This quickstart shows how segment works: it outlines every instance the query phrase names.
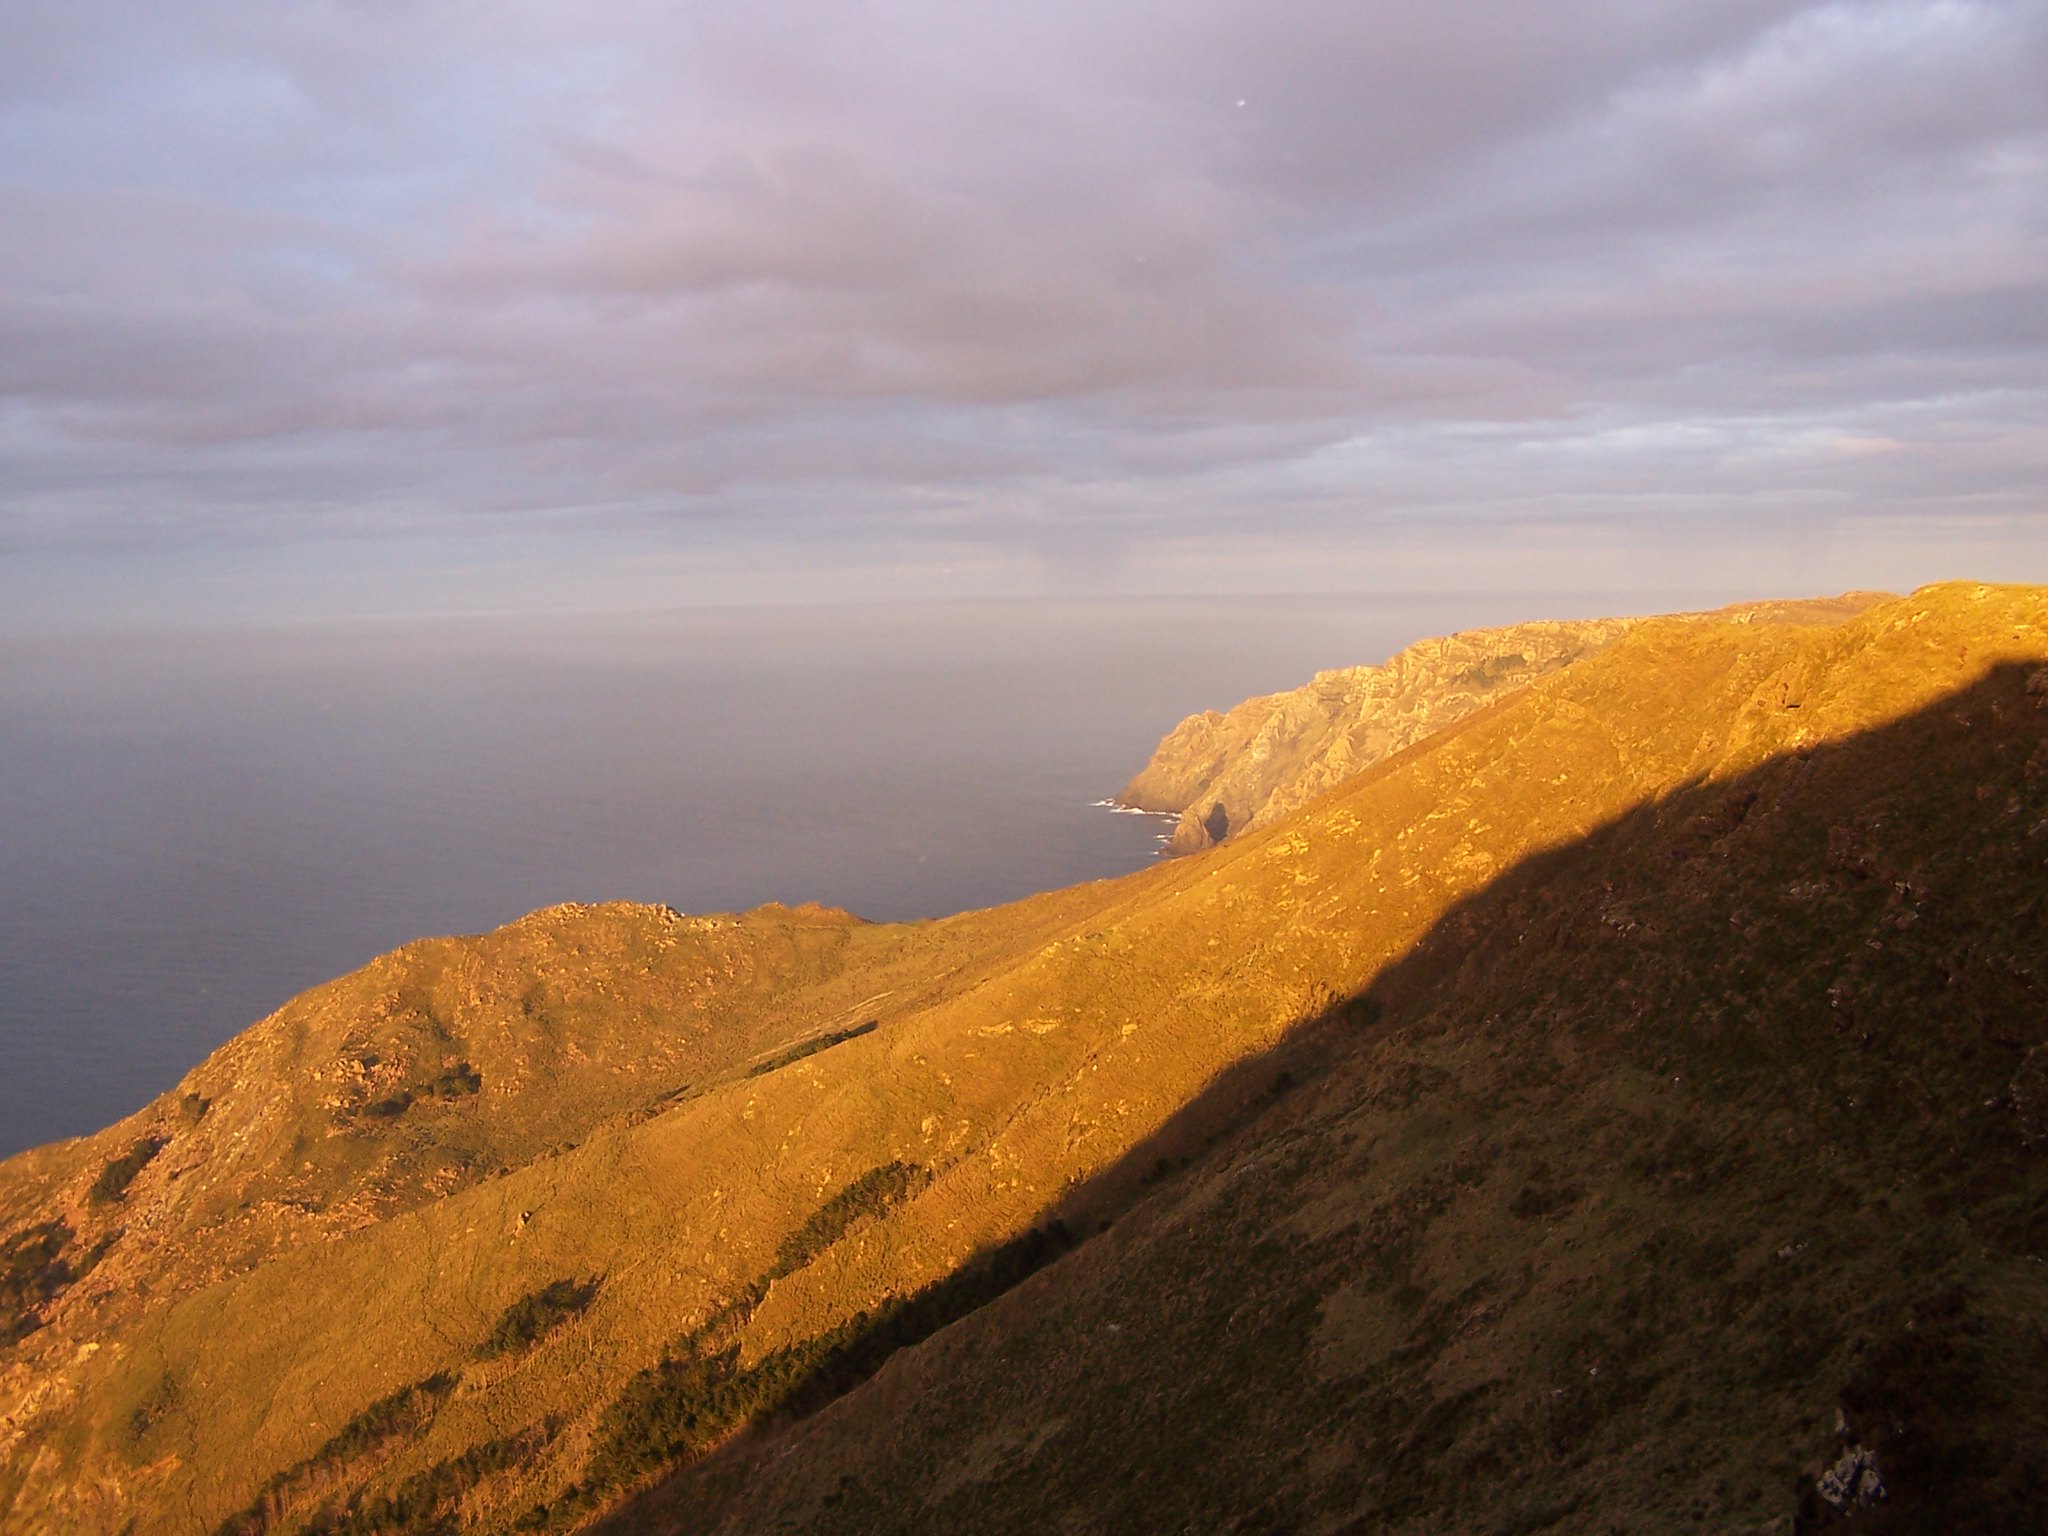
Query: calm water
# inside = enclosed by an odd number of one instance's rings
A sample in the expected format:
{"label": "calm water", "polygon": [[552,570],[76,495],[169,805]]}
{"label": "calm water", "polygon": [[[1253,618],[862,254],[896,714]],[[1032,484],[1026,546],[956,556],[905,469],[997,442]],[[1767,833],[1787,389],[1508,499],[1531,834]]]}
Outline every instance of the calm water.
{"label": "calm water", "polygon": [[484,930],[552,901],[631,898],[702,912],[817,899],[878,919],[940,914],[1137,868],[1153,856],[1158,822],[1094,808],[1144,762],[1157,737],[1186,713],[1302,682],[1316,668],[1376,660],[1421,634],[1565,611],[1614,611],[1614,598],[1566,603],[1528,599],[1165,601],[821,610],[742,609],[613,619],[461,620],[0,644],[0,1153],[93,1129],[139,1106],[232,1034],[299,991],[418,935]]}

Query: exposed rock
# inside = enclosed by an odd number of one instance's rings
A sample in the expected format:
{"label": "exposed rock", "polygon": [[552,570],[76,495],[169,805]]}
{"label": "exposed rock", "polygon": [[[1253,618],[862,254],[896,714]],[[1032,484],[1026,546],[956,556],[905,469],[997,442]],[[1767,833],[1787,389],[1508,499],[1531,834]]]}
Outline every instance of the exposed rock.
{"label": "exposed rock", "polygon": [[1859,1444],[1851,1444],[1842,1453],[1835,1463],[1822,1473],[1816,1483],[1818,1494],[1835,1510],[1845,1512],[1855,1507],[1882,1503],[1887,1496],[1875,1453]]}
{"label": "exposed rock", "polygon": [[[1138,810],[1181,815],[1165,851],[1179,856],[1279,819],[1338,783],[1607,646],[1641,622],[1623,618],[1586,621],[1539,621],[1418,641],[1381,664],[1322,672],[1301,688],[1250,699],[1225,712],[1210,711],[1186,718],[1162,739],[1147,765],[1116,797],[1116,803]],[[1862,613],[1887,594],[1853,591],[1837,598],[1753,603],[1681,618],[1694,622],[1832,627]],[[1798,708],[1788,680],[1780,706]]]}
{"label": "exposed rock", "polygon": [[1120,803],[1142,810],[1183,813],[1167,848],[1174,855],[1197,851],[1241,831],[1276,819],[1338,782],[1478,711],[1487,704],[1606,645],[1630,627],[1629,619],[1576,622],[1545,621],[1420,641],[1381,664],[1319,673],[1303,688],[1247,700],[1225,713],[1211,711],[1186,719],[1163,739],[1147,766],[1117,796]]}

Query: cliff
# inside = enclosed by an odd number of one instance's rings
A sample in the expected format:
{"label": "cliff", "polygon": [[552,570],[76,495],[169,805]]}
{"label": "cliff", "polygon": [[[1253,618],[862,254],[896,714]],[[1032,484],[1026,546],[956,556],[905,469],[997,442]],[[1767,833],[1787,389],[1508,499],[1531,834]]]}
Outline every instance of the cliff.
{"label": "cliff", "polygon": [[2048,592],[1951,585],[1824,625],[1773,617],[1649,620],[1245,836],[1131,876],[932,923],[879,925],[811,909],[701,918],[645,907],[554,908],[488,936],[424,941],[305,995],[201,1063],[177,1090],[106,1132],[0,1162],[0,1529],[26,1532],[767,1531],[1784,1529],[2036,1529],[2048,1422],[2048,911]]}
{"label": "cliff", "polygon": [[[1418,641],[1381,664],[1321,672],[1300,688],[1246,700],[1225,712],[1210,711],[1186,718],[1163,738],[1147,764],[1115,798],[1133,809],[1180,815],[1166,852],[1187,854],[1282,817],[1325,790],[1537,680],[1596,652],[1629,630],[1634,620],[1542,621]],[[1715,622],[1837,622],[1867,607],[1877,594],[1850,594],[1836,600],[1746,605],[1711,616]]]}

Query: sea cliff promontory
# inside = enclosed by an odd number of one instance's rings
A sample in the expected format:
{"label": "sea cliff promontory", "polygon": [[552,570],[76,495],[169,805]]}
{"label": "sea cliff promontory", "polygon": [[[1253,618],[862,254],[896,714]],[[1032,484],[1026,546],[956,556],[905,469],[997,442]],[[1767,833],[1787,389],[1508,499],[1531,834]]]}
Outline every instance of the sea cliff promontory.
{"label": "sea cliff promontory", "polygon": [[1320,672],[1299,688],[1246,700],[1229,709],[1189,716],[1163,738],[1147,765],[1118,793],[1117,802],[1138,810],[1181,814],[1166,851],[1187,854],[1274,820],[1341,780],[1475,713],[1487,703],[1606,645],[1629,627],[1627,619],[1580,622],[1542,621],[1418,641],[1377,666],[1356,666]]}
{"label": "sea cliff promontory", "polygon": [[1951,584],[1818,624],[1815,611],[1648,619],[1242,837],[1126,876],[930,922],[879,924],[816,908],[699,916],[624,904],[552,907],[490,934],[420,941],[292,1000],[119,1124],[0,1161],[0,1531],[194,1536],[903,1531],[2035,1531],[2048,1419],[2048,590]]}
{"label": "sea cliff promontory", "polygon": [[[1170,854],[1189,854],[1255,827],[1267,826],[1343,780],[1471,716],[1497,701],[1604,648],[1640,621],[1626,618],[1575,621],[1536,621],[1419,640],[1380,664],[1319,672],[1305,685],[1185,718],[1162,739],[1146,766],[1123,787],[1114,803],[1137,810],[1180,816],[1165,849]],[[1831,599],[1747,604],[1695,617],[1710,622],[1836,623],[1864,610],[1882,594],[1852,593]]]}

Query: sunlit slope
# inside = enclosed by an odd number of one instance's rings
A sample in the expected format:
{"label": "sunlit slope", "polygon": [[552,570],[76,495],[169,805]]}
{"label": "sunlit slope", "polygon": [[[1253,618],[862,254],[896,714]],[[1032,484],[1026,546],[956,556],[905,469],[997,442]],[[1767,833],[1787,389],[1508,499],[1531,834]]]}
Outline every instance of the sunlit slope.
{"label": "sunlit slope", "polygon": [[[1381,664],[1327,670],[1299,688],[1246,700],[1225,712],[1210,711],[1186,718],[1162,739],[1148,763],[1119,793],[1120,803],[1146,810],[1181,813],[1168,851],[1185,854],[1274,821],[1383,758],[1451,727],[1486,706],[1594,653],[1628,631],[1636,620],[1539,621],[1418,641]],[[1836,624],[1872,606],[1883,594],[1851,593],[1835,599],[1750,604],[1690,617],[1700,623]]]}
{"label": "sunlit slope", "polygon": [[[1590,808],[1587,780],[1658,761],[1695,767],[1553,851],[1519,863],[1447,913],[1420,944],[1138,1152],[1154,1186],[1116,1225],[804,1422],[688,1469],[605,1528],[621,1532],[1650,1531],[2034,1532],[2048,1487],[2037,1452],[2048,1433],[2048,600],[2042,593],[1943,588],[1772,657],[1678,655],[1648,635],[1606,697],[1632,707],[1589,735],[1590,669],[1543,705],[1517,706],[1418,754],[1242,855],[1311,865],[1330,832],[1429,779],[1470,770],[1479,807],[1442,818],[1487,836],[1497,795],[1535,816],[1545,796]],[[1494,776],[1512,758],[1534,772],[1519,792]]]}
{"label": "sunlit slope", "polygon": [[1162,739],[1146,765],[1118,794],[1119,803],[1147,811],[1181,813],[1167,851],[1187,854],[1280,818],[1327,788],[1403,748],[1457,723],[1493,701],[1598,650],[1630,627],[1626,619],[1581,622],[1541,621],[1417,641],[1379,665],[1322,671],[1303,686],[1187,717]]}
{"label": "sunlit slope", "polygon": [[[858,1002],[834,989],[848,967],[867,968],[895,945],[841,913],[768,909],[744,917],[686,918],[665,910],[617,906],[551,908],[482,938],[422,940],[298,998],[209,1057],[172,1094],[96,1138],[39,1150],[7,1164],[6,1196],[60,1189],[87,1242],[119,1228],[164,1250],[158,1261],[195,1275],[222,1272],[292,1244],[355,1229],[488,1177],[580,1135],[610,1115],[638,1111],[744,1065],[748,1053]],[[160,1144],[116,1200],[93,1199],[91,1186],[111,1158],[149,1140]]]}
{"label": "sunlit slope", "polygon": [[[555,909],[483,939],[419,944],[305,998],[221,1051],[160,1105],[98,1138],[13,1159],[0,1177],[8,1233],[61,1218],[79,1259],[120,1231],[95,1268],[34,1310],[47,1324],[7,1352],[7,1529],[208,1531],[273,1485],[268,1528],[299,1529],[322,1505],[363,1509],[443,1467],[456,1492],[429,1512],[494,1526],[580,1519],[594,1449],[617,1453],[614,1405],[644,1371],[709,1332],[754,1363],[944,1276],[1060,1205],[1116,1215],[1150,1169],[1125,1157],[1163,1127],[1192,1144],[1245,1109],[1231,1100],[1175,1120],[1217,1075],[1401,962],[1455,906],[1534,853],[1568,846],[1647,801],[1912,714],[2006,660],[2044,657],[2040,594],[1953,587],[1880,607],[1839,628],[1652,620],[1598,655],[1375,767],[1272,829],[1141,875],[928,925],[862,925],[822,912],[689,920],[648,908]],[[509,1349],[495,1347],[509,1307],[562,1281],[584,1299]],[[406,1408],[404,1435],[350,1437],[347,1426],[379,1398],[431,1381]],[[93,1202],[91,1187],[146,1135],[167,1141],[116,1198]],[[1093,1243],[1056,1269],[1104,1263]]]}

